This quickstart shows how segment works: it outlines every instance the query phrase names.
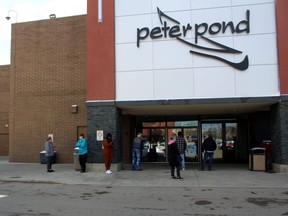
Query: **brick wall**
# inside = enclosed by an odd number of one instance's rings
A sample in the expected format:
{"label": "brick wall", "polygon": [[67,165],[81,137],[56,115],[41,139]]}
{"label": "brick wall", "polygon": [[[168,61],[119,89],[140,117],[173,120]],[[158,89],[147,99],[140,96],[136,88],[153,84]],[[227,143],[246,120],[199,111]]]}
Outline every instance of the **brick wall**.
{"label": "brick wall", "polygon": [[9,89],[10,85],[9,82],[10,66],[8,65],[2,65],[4,66],[0,66],[0,156],[8,156],[8,151],[9,147],[8,142],[9,144],[8,124],[9,101]]}
{"label": "brick wall", "polygon": [[[54,138],[54,143],[57,149],[57,163],[69,163],[73,162],[73,151],[77,137],[77,128],[80,126],[86,126],[86,108],[85,104],[86,100],[86,15],[78,16],[45,20],[14,24],[12,30],[11,85],[11,105],[9,121],[10,147],[9,157],[10,161],[21,162],[39,162],[39,152],[44,149],[44,144],[48,134],[53,134]],[[78,105],[78,113],[71,113],[71,105]]]}

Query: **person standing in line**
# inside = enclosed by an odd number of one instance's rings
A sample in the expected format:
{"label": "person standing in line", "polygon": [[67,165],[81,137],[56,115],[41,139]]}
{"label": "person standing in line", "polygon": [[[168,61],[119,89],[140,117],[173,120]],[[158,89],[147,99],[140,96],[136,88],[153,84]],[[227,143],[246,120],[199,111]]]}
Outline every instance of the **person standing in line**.
{"label": "person standing in line", "polygon": [[142,142],[142,133],[138,133],[137,135],[138,136],[134,138],[132,146],[132,170],[135,171],[141,171],[144,169],[140,169],[140,153]]}
{"label": "person standing in line", "polygon": [[76,144],[76,147],[79,147],[79,162],[81,167],[81,171],[79,172],[84,173],[86,172],[86,166],[88,150],[87,149],[87,144],[84,134],[80,134],[79,139]]}
{"label": "person standing in line", "polygon": [[182,170],[185,170],[185,152],[187,148],[187,143],[185,139],[183,138],[182,134],[183,133],[179,131],[178,134],[177,140],[176,140],[178,147],[179,152],[182,159]]}
{"label": "person standing in line", "polygon": [[54,152],[54,148],[53,144],[52,137],[48,137],[46,142],[45,143],[45,155],[47,159],[47,172],[54,172],[54,170],[52,170],[52,165],[55,153]]}
{"label": "person standing in line", "polygon": [[[170,166],[171,172],[171,176],[172,180],[177,179],[178,179],[182,180],[183,179],[180,174],[180,164],[181,162],[179,160],[180,154],[178,149],[176,140],[177,138],[176,134],[174,134],[170,137],[170,141],[168,143],[168,161]],[[175,169],[176,167],[177,173],[177,178],[176,178],[174,174]]]}
{"label": "person standing in line", "polygon": [[105,140],[103,142],[103,148],[104,158],[105,162],[106,174],[112,174],[112,171],[110,169],[113,155],[113,151],[115,146],[113,141],[112,140],[112,136],[109,132],[106,136]]}
{"label": "person standing in line", "polygon": [[201,170],[203,171],[205,168],[207,160],[209,159],[208,168],[209,171],[213,170],[212,169],[213,156],[214,152],[215,151],[217,146],[215,141],[211,133],[209,133],[207,138],[204,141],[202,145],[204,150],[204,157],[202,163]]}

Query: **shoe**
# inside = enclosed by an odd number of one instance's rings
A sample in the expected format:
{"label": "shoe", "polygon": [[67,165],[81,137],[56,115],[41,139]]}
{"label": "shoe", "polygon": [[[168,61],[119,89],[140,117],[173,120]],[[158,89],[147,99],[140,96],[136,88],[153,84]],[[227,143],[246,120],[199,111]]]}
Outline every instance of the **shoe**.
{"label": "shoe", "polygon": [[177,177],[178,180],[183,180],[183,178],[181,177]]}
{"label": "shoe", "polygon": [[80,171],[80,173],[85,173],[85,171]]}
{"label": "shoe", "polygon": [[106,173],[107,174],[112,174],[112,171],[111,170],[107,170]]}
{"label": "shoe", "polygon": [[54,172],[56,171],[51,169],[51,170],[49,171]]}
{"label": "shoe", "polygon": [[174,180],[177,178],[174,176],[172,176],[171,179]]}

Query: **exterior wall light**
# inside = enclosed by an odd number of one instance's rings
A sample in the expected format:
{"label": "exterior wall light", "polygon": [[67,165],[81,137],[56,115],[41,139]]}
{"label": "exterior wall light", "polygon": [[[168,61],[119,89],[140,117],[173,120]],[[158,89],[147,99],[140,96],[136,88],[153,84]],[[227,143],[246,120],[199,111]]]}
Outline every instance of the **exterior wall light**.
{"label": "exterior wall light", "polygon": [[78,113],[78,105],[71,105],[71,113],[75,114]]}
{"label": "exterior wall light", "polygon": [[56,18],[56,15],[55,14],[51,14],[49,15],[50,19],[52,19]]}

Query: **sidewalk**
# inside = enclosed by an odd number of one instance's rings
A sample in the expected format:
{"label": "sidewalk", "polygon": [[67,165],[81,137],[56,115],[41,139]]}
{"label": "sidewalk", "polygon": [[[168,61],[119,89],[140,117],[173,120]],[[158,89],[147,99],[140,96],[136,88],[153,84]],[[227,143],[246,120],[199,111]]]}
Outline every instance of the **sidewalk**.
{"label": "sidewalk", "polygon": [[288,188],[288,174],[278,173],[270,173],[259,171],[250,171],[247,164],[214,164],[214,171],[200,171],[198,165],[192,164],[188,164],[185,171],[181,171],[181,175],[184,179],[183,181],[179,180],[171,180],[169,168],[167,164],[142,164],[144,170],[139,172],[130,170],[130,165],[125,165],[123,170],[109,174],[94,172],[81,173],[75,170],[73,164],[54,164],[53,169],[57,170],[53,173],[46,173],[46,164],[26,163],[9,163],[7,158],[0,156],[0,182],[15,182],[38,183],[49,183],[70,184],[74,185],[81,184],[85,184],[103,186],[130,186],[153,187],[231,187],[262,188]]}

